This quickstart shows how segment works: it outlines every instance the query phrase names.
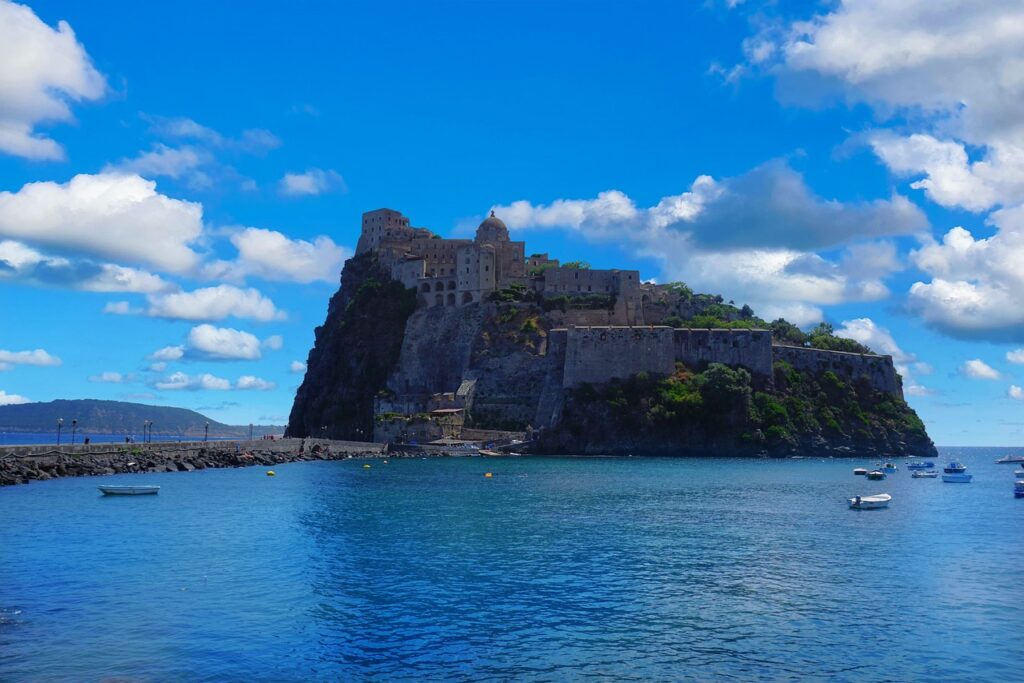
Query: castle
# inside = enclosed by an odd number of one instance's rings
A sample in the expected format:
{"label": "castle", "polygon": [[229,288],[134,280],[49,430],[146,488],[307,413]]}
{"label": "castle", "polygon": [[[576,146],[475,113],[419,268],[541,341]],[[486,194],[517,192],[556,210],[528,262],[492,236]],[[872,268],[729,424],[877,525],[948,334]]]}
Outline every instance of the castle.
{"label": "castle", "polygon": [[[774,344],[771,331],[760,329],[690,329],[663,324],[680,309],[680,293],[669,286],[642,282],[638,270],[600,270],[563,264],[545,254],[525,255],[525,242],[511,240],[506,225],[493,212],[478,226],[474,239],[443,239],[425,228],[415,227],[399,211],[380,209],[364,213],[357,254],[375,252],[379,264],[396,280],[417,293],[417,311],[408,319],[397,367],[387,381],[387,391],[374,402],[376,415],[433,413],[447,436],[459,435],[463,414],[486,416],[495,423],[550,427],[558,423],[566,390],[585,384],[597,384],[641,373],[664,376],[673,374],[677,361],[695,369],[714,362],[748,369],[756,386],[771,387],[774,361],[784,360],[799,371],[816,372],[832,371],[845,380],[866,379],[876,390],[902,397],[902,386],[890,356],[830,351]],[[488,326],[495,309],[495,295],[509,290],[541,311],[544,328],[541,342],[534,347],[494,352]],[[386,424],[378,423],[377,439],[386,440],[399,436]]]}

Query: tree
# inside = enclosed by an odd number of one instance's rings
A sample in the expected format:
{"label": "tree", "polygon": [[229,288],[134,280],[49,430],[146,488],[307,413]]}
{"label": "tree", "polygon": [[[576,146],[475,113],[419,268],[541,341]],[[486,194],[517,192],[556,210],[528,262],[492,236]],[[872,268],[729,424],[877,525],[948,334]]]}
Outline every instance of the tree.
{"label": "tree", "polygon": [[587,270],[591,268],[591,266],[588,262],[584,261],[570,261],[562,264],[562,268],[581,270]]}
{"label": "tree", "polygon": [[748,415],[751,397],[751,377],[748,371],[742,368],[734,368],[718,363],[711,363],[701,375],[702,379],[700,388],[703,401],[711,416],[726,420]]}

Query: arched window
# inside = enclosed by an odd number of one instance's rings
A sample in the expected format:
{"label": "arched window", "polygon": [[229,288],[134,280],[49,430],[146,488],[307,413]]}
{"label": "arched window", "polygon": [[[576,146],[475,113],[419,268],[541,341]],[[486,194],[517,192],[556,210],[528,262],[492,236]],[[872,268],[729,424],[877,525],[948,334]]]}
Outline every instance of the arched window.
{"label": "arched window", "polygon": [[450,292],[447,296],[447,305],[451,306],[455,306],[456,304],[456,298],[454,293]]}
{"label": "arched window", "polygon": [[424,292],[429,292],[430,290],[430,284],[428,283],[423,283],[421,287],[421,291]]}
{"label": "arched window", "polygon": [[448,284],[448,290],[454,290],[456,289],[456,285],[455,281],[449,281]]}
{"label": "arched window", "polygon": [[464,304],[473,302],[473,296],[471,292],[464,292],[462,298],[462,303]]}
{"label": "arched window", "polygon": [[443,294],[436,294],[435,297],[435,305],[438,306],[443,306],[444,304],[444,299]]}
{"label": "arched window", "polygon": [[444,291],[444,283],[439,281],[435,285],[435,291]]}

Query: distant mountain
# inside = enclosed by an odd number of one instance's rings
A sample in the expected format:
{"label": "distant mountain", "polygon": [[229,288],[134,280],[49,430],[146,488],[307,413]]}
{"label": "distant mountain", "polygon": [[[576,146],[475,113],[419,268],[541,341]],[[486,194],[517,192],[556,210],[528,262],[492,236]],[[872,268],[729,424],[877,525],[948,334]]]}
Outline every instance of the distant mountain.
{"label": "distant mountain", "polygon": [[[203,437],[206,423],[209,423],[209,437],[248,437],[249,425],[236,426],[220,423],[194,411],[178,407],[155,406],[127,402],[87,399],[79,399],[0,406],[0,431],[17,432],[54,432],[59,418],[64,420],[63,429],[70,432],[73,420],[77,420],[77,432],[84,434],[142,434],[145,421],[151,421],[153,434],[189,437]],[[283,433],[284,426],[254,425],[253,437]]]}

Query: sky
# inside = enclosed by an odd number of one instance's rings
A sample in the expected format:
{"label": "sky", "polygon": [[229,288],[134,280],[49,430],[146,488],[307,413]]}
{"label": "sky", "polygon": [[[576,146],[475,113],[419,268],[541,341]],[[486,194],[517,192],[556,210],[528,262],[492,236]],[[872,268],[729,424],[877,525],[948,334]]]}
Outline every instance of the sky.
{"label": "sky", "polygon": [[1019,445],[1024,435],[1024,6],[1017,0],[840,0],[826,3],[718,0],[660,3],[539,2],[277,3],[152,2],[0,2],[0,404],[68,398],[99,398],[188,407],[233,424],[284,422],[343,263],[355,247],[362,212],[388,206],[444,236],[467,236],[491,208],[532,251],[603,267],[639,268],[645,279],[686,284],[807,327],[821,321],[895,359],[907,396],[939,445]]}

